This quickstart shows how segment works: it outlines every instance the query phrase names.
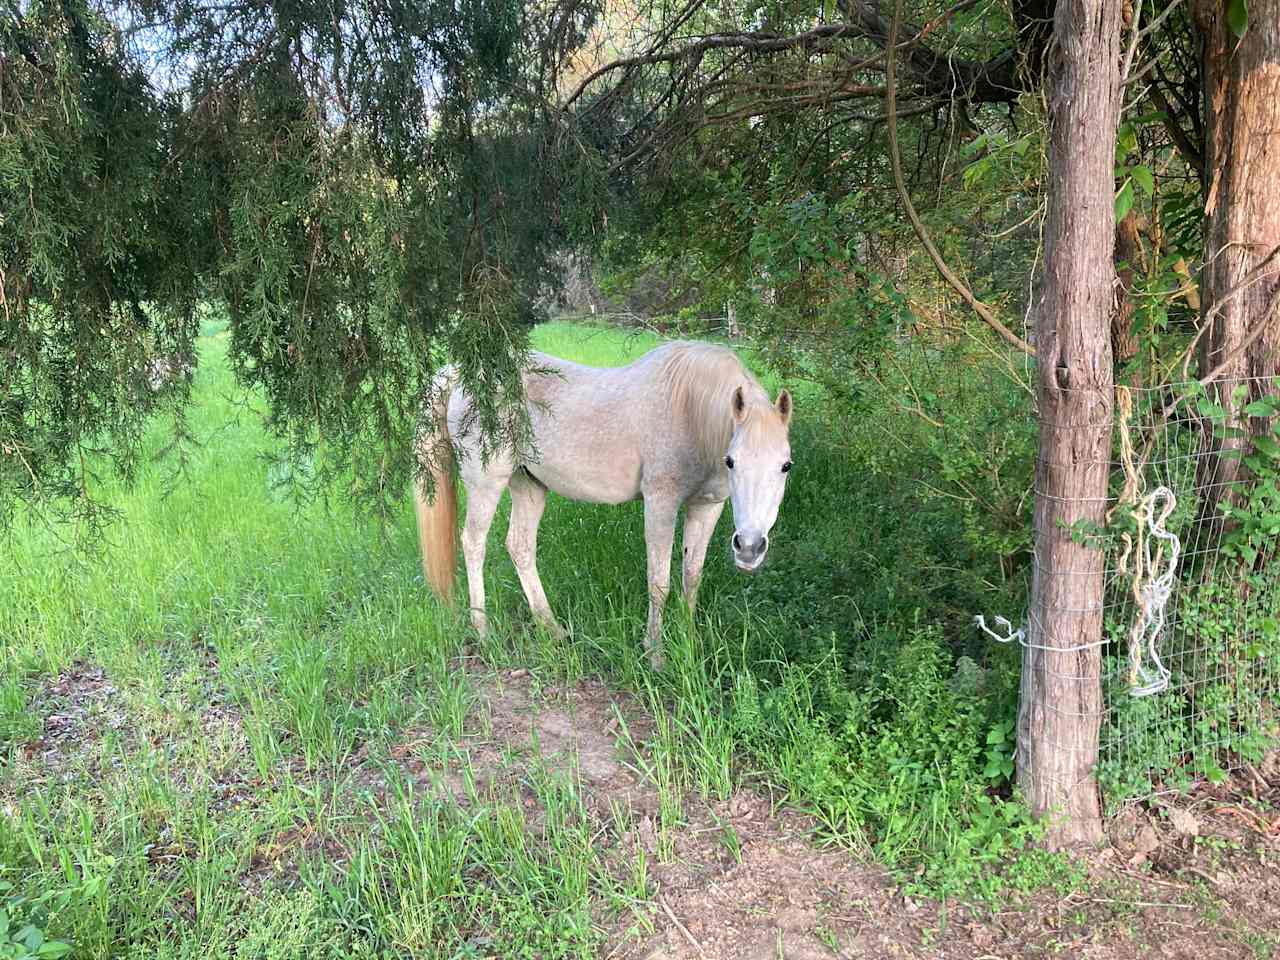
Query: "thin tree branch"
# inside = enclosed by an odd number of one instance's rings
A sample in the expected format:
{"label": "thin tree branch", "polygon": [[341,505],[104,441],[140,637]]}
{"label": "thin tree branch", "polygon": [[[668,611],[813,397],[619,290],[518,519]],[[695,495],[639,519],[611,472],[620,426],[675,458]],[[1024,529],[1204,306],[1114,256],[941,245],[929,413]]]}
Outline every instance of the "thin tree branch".
{"label": "thin tree branch", "polygon": [[1166,9],[1147,26],[1142,29],[1139,34],[1139,39],[1144,39],[1156,31],[1173,12],[1179,7],[1181,0],[1171,0]]}
{"label": "thin tree branch", "polygon": [[1120,75],[1121,86],[1126,83],[1136,54],[1141,33],[1140,26],[1141,2],[1132,5],[1132,23],[1130,40]]}
{"label": "thin tree branch", "polygon": [[[1027,91],[1027,86],[1018,69],[1018,58],[1014,50],[1006,50],[985,61],[960,60],[913,43],[906,64],[912,75],[932,93],[950,93],[958,91],[960,99],[984,103],[1012,103]],[[837,0],[837,4],[850,22],[859,26],[863,35],[878,45],[899,48],[897,40],[898,30],[889,31],[890,25],[880,13],[873,0]],[[923,31],[916,30],[916,40]]]}
{"label": "thin tree branch", "polygon": [[1186,162],[1192,166],[1201,177],[1204,173],[1204,161],[1201,151],[1195,147],[1186,133],[1176,121],[1172,108],[1160,87],[1159,75],[1148,88],[1148,94],[1162,113],[1163,125]]}
{"label": "thin tree branch", "polygon": [[[1180,355],[1167,369],[1171,371],[1182,360],[1182,376],[1184,380],[1188,378],[1191,359],[1198,343],[1208,330],[1217,314],[1226,303],[1242,291],[1268,274],[1267,267],[1280,253],[1280,245],[1276,245],[1267,256],[1247,272],[1240,282],[1214,301],[1204,312],[1204,320],[1196,334]],[[1237,346],[1228,357],[1200,379],[1202,385],[1209,383],[1224,370],[1227,363],[1233,362],[1244,349],[1258,338],[1267,325],[1264,320],[1255,331],[1251,332],[1243,344]],[[1273,299],[1268,314],[1275,304]]]}
{"label": "thin tree branch", "polygon": [[667,62],[672,62],[699,56],[712,49],[737,49],[755,52],[776,52],[815,43],[820,40],[860,35],[850,23],[825,26],[790,36],[772,33],[752,32],[713,34],[673,51],[649,53],[616,60],[597,68],[581,81],[563,104],[564,109],[570,107],[591,84],[601,77],[616,70]]}
{"label": "thin tree branch", "polygon": [[[1259,320],[1255,328],[1210,371],[1199,379],[1200,385],[1208,385],[1239,359],[1258,338],[1271,327],[1273,315],[1280,300],[1280,284],[1277,284],[1263,316]],[[1280,252],[1280,245],[1277,245],[1265,259],[1254,268],[1244,281],[1214,305],[1214,314],[1231,295],[1233,296],[1247,285],[1277,271],[1263,271]],[[1206,314],[1207,319],[1211,314]]]}
{"label": "thin tree branch", "polygon": [[986,305],[977,299],[969,288],[949,267],[939,253],[917,213],[906,189],[901,167],[901,158],[897,135],[895,59],[894,52],[901,14],[901,0],[895,0],[893,20],[890,25],[888,44],[886,51],[886,73],[887,127],[891,162],[896,188],[907,215],[917,235],[941,275],[992,330],[1008,343],[1034,357],[1035,350],[1000,321]]}

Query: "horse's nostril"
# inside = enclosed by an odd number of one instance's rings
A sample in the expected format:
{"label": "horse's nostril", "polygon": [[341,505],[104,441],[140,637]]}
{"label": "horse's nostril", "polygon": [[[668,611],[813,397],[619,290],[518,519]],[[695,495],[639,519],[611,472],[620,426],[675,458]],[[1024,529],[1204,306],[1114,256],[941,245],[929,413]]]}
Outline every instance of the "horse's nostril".
{"label": "horse's nostril", "polygon": [[740,551],[742,548],[741,542],[738,534],[736,532],[732,538],[732,542],[734,549]]}

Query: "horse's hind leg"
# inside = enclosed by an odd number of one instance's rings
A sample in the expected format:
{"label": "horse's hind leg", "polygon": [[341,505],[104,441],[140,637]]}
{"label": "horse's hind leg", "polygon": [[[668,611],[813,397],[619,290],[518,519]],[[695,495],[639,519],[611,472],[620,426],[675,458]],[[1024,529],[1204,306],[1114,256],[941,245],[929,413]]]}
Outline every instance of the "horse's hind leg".
{"label": "horse's hind leg", "polygon": [[488,629],[485,608],[484,565],[488,533],[497,507],[510,478],[509,467],[491,462],[487,470],[474,461],[463,461],[460,471],[467,491],[467,506],[466,519],[461,539],[467,572],[472,625],[483,637]]}
{"label": "horse's hind leg", "polygon": [[546,488],[518,469],[510,479],[509,488],[512,499],[512,509],[506,545],[515,567],[534,618],[554,634],[562,636],[563,632],[552,612],[537,571],[536,562],[537,532],[545,506]]}

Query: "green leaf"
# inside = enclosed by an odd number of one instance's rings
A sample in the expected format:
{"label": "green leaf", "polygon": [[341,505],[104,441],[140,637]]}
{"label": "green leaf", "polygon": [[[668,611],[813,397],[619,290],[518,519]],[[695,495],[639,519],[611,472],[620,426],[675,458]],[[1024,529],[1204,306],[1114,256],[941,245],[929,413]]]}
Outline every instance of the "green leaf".
{"label": "green leaf", "polygon": [[1265,436],[1257,436],[1253,441],[1255,448],[1259,451],[1274,459],[1280,459],[1280,445],[1272,438]]}
{"label": "green leaf", "polygon": [[989,139],[989,134],[983,133],[976,137],[963,148],[962,153],[969,155],[973,155],[979,153],[987,147]]}
{"label": "green leaf", "polygon": [[71,945],[62,941],[48,941],[41,946],[37,952],[37,956],[41,958],[60,958],[69,954],[72,949]]}
{"label": "green leaf", "polygon": [[1248,17],[1247,0],[1227,0],[1227,22],[1228,26],[1237,39],[1242,39],[1248,28]]}
{"label": "green leaf", "polygon": [[1217,421],[1225,419],[1226,415],[1226,410],[1220,405],[1206,398],[1201,398],[1197,403],[1197,409],[1201,416]]}
{"label": "green leaf", "polygon": [[15,941],[24,943],[29,951],[34,952],[44,943],[44,935],[42,931],[32,924],[28,924],[21,929],[14,937]]}
{"label": "green leaf", "polygon": [[1136,130],[1133,124],[1125,123],[1118,128],[1116,146],[1116,157],[1117,163],[1122,162],[1129,152],[1137,149],[1137,141]]}
{"label": "green leaf", "polygon": [[1154,179],[1152,171],[1145,165],[1137,165],[1131,169],[1130,174],[1137,185],[1148,197],[1154,194]]}
{"label": "green leaf", "polygon": [[1123,219],[1132,207],[1135,198],[1132,179],[1126,179],[1125,183],[1117,194],[1115,200],[1115,217],[1117,221]]}
{"label": "green leaf", "polygon": [[1272,396],[1264,396],[1246,405],[1244,409],[1245,414],[1252,417],[1268,417],[1280,412],[1280,399]]}
{"label": "green leaf", "polygon": [[971,188],[985,177],[992,164],[991,158],[987,155],[965,166],[962,176],[962,180],[966,188]]}

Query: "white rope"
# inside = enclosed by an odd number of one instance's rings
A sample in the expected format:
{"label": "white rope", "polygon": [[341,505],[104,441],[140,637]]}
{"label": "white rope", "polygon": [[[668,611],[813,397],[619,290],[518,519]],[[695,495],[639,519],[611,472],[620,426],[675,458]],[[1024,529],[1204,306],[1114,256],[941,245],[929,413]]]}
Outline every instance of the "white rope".
{"label": "white rope", "polygon": [[[1134,591],[1140,610],[1130,635],[1130,694],[1135,697],[1147,696],[1164,691],[1169,685],[1171,673],[1159,657],[1158,642],[1164,627],[1166,606],[1172,592],[1181,546],[1178,536],[1164,528],[1164,523],[1176,507],[1176,498],[1169,488],[1160,486],[1142,500],[1140,522],[1145,521],[1149,535],[1145,540],[1145,582],[1135,582]],[[1157,516],[1156,501],[1165,501]],[[1143,665],[1144,652],[1149,665]],[[1164,560],[1164,570],[1157,569]],[[1153,548],[1155,541],[1163,542]]]}
{"label": "white rope", "polygon": [[1006,633],[1004,637],[996,633],[986,625],[985,617],[980,614],[974,617],[975,625],[998,642],[1005,643],[1016,641],[1025,646],[1025,627],[1014,631],[1011,622],[1002,616],[996,615],[993,621],[999,626],[1003,626]]}
{"label": "white rope", "polygon": [[[1005,643],[1017,642],[1024,648],[1060,653],[1069,653],[1092,649],[1105,645],[1108,641],[1104,639],[1079,645],[1067,646],[1034,643],[1027,640],[1027,626],[1014,631],[1010,621],[1001,616],[994,616],[994,623],[1003,627],[1007,634],[1003,637],[989,628],[983,615],[978,615],[973,619],[976,626],[998,642]],[[1033,625],[1039,626],[1037,618],[1032,615]]]}
{"label": "white rope", "polygon": [[[1167,604],[1172,594],[1181,545],[1177,535],[1165,529],[1164,524],[1176,507],[1176,497],[1169,488],[1161,486],[1143,498],[1134,514],[1140,524],[1145,523],[1148,535],[1138,537],[1142,552],[1134,574],[1133,592],[1138,610],[1130,635],[1130,694],[1136,698],[1163,692],[1170,685],[1171,673],[1159,656],[1158,643],[1164,628]],[[1018,642],[1022,647],[1058,652],[1072,652],[1104,645],[1106,639],[1074,647],[1061,647],[1027,642],[1026,627],[1015,630],[1008,619],[998,615],[992,619],[1003,631],[1003,635],[991,629],[982,614],[974,617],[975,626],[999,643]],[[1120,572],[1125,573],[1124,557]],[[1164,503],[1157,511],[1157,502]]]}

